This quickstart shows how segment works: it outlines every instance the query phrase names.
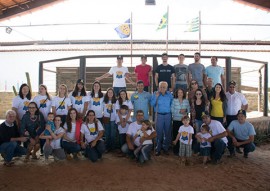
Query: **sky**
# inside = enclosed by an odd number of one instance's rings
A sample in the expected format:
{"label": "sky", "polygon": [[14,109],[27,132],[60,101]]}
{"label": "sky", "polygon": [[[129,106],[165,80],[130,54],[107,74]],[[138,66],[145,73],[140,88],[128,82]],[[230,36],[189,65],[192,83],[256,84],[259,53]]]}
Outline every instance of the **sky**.
{"label": "sky", "polygon": [[[0,22],[0,42],[8,42],[42,40],[118,40],[120,39],[114,29],[116,27],[132,16],[133,30],[132,29],[133,39],[156,40],[166,40],[166,29],[156,30],[162,17],[167,11],[167,7],[169,7],[169,40],[198,40],[198,32],[184,32],[187,28],[186,22],[198,16],[200,10],[201,13],[202,31],[201,29],[202,40],[270,40],[270,13],[237,3],[231,0],[156,0],[156,6],[145,6],[145,0],[67,0],[34,12]],[[1,65],[0,76],[0,91],[4,90],[7,83],[7,90],[10,91],[12,85],[20,84],[26,82],[25,71],[29,72],[33,82],[34,90],[37,90],[38,84],[38,61],[74,56],[89,54],[93,54],[93,52],[8,52],[1,52],[1,45],[0,47],[0,61]],[[243,57],[253,59],[258,59],[270,62],[269,53],[260,53],[216,52],[212,53],[208,52],[203,54],[227,55]],[[210,25],[211,24],[262,24],[266,26],[234,26],[228,25],[224,26]],[[13,29],[11,33],[7,34],[5,30],[7,25]],[[193,52],[186,52],[186,54],[193,55]],[[38,25],[47,25],[45,26],[36,26]]]}

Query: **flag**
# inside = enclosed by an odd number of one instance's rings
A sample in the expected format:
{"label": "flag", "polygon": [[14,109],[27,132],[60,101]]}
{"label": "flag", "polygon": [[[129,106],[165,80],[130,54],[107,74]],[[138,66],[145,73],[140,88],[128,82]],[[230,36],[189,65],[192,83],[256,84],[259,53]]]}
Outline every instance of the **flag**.
{"label": "flag", "polygon": [[129,19],[125,21],[126,22],[122,24],[115,28],[115,30],[121,39],[122,38],[128,38],[130,35],[131,34],[130,19]]}
{"label": "flag", "polygon": [[186,31],[185,29],[185,32],[195,32],[199,31],[199,17],[195,17],[197,18],[194,18],[190,21],[187,22],[188,27]]}
{"label": "flag", "polygon": [[157,30],[163,29],[167,27],[168,21],[168,13],[165,13],[161,19],[158,27]]}

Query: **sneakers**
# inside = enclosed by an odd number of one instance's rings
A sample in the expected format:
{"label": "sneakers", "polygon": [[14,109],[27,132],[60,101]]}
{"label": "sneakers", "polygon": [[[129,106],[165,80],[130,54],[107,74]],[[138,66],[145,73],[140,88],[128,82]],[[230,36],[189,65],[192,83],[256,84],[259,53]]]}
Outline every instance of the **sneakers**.
{"label": "sneakers", "polygon": [[236,152],[240,154],[242,154],[243,153],[238,146],[237,148],[236,146]]}
{"label": "sneakers", "polygon": [[169,154],[169,152],[168,151],[164,151],[163,153],[168,156]]}
{"label": "sneakers", "polygon": [[160,156],[160,152],[156,151],[155,154],[155,156]]}
{"label": "sneakers", "polygon": [[11,161],[9,162],[4,162],[4,164],[3,165],[8,167],[12,167],[14,164],[15,163]]}

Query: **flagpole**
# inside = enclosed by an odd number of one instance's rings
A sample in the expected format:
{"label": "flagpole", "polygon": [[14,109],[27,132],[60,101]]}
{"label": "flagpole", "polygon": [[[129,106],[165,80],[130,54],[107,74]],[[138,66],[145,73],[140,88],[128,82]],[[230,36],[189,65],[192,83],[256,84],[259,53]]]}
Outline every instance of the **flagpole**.
{"label": "flagpole", "polygon": [[131,53],[130,51],[131,55],[131,68],[133,64],[133,57],[132,59],[133,51],[133,30],[132,32],[133,25],[132,27],[133,23],[132,13],[131,11],[131,16],[130,23],[131,21],[130,26],[131,39],[130,42],[130,49]]}
{"label": "flagpole", "polygon": [[198,43],[199,47],[199,53],[201,53],[201,11],[199,11],[199,39]]}
{"label": "flagpole", "polygon": [[166,53],[168,53],[168,41],[169,27],[169,6],[167,6],[167,31],[166,44]]}

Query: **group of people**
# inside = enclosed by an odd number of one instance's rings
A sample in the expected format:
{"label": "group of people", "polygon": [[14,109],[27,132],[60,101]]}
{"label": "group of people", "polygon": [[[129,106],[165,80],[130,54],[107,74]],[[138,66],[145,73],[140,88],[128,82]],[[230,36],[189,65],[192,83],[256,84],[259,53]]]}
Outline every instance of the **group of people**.
{"label": "group of people", "polygon": [[[254,139],[255,132],[254,128],[246,119],[247,101],[243,94],[235,91],[236,82],[231,80],[228,84],[228,92],[225,93],[224,69],[217,65],[217,57],[210,58],[212,65],[206,68],[200,62],[200,54],[195,52],[194,63],[187,66],[184,62],[184,54],[178,56],[179,64],[172,66],[168,64],[168,56],[165,52],[162,56],[162,63],[155,70],[154,82],[158,88],[153,94],[148,93],[152,71],[151,65],[146,64],[147,58],[144,54],[141,58],[142,63],[136,66],[134,70],[138,81],[133,83],[127,68],[123,66],[123,56],[117,56],[117,66],[112,67],[109,72],[97,78],[93,84],[90,92],[86,91],[85,85],[82,79],[77,80],[74,90],[68,94],[68,88],[64,83],[59,86],[57,95],[53,97],[48,93],[46,85],[42,84],[39,87],[39,94],[32,99],[31,91],[27,84],[22,84],[19,91],[19,95],[13,99],[12,110],[7,110],[6,119],[0,126],[0,151],[7,166],[13,166],[12,157],[25,155],[25,162],[38,159],[37,153],[38,149],[45,157],[45,162],[51,154],[55,160],[78,159],[78,154],[83,150],[84,156],[95,162],[105,153],[121,148],[121,153],[137,159],[141,164],[151,159],[151,150],[154,146],[156,156],[161,155],[161,150],[167,156],[172,143],[174,154],[179,155],[183,164],[188,163],[188,158],[199,153],[203,158],[203,164],[207,163],[211,156],[214,163],[218,164],[227,146],[231,157],[235,156],[235,146],[237,152],[242,152],[240,147],[244,147],[244,157],[248,158],[248,153],[255,150]],[[113,87],[106,90],[105,95],[102,91],[101,80],[113,75]],[[136,87],[136,91],[129,96],[126,90],[126,80]],[[149,120],[150,106],[153,107],[153,124]]]}

